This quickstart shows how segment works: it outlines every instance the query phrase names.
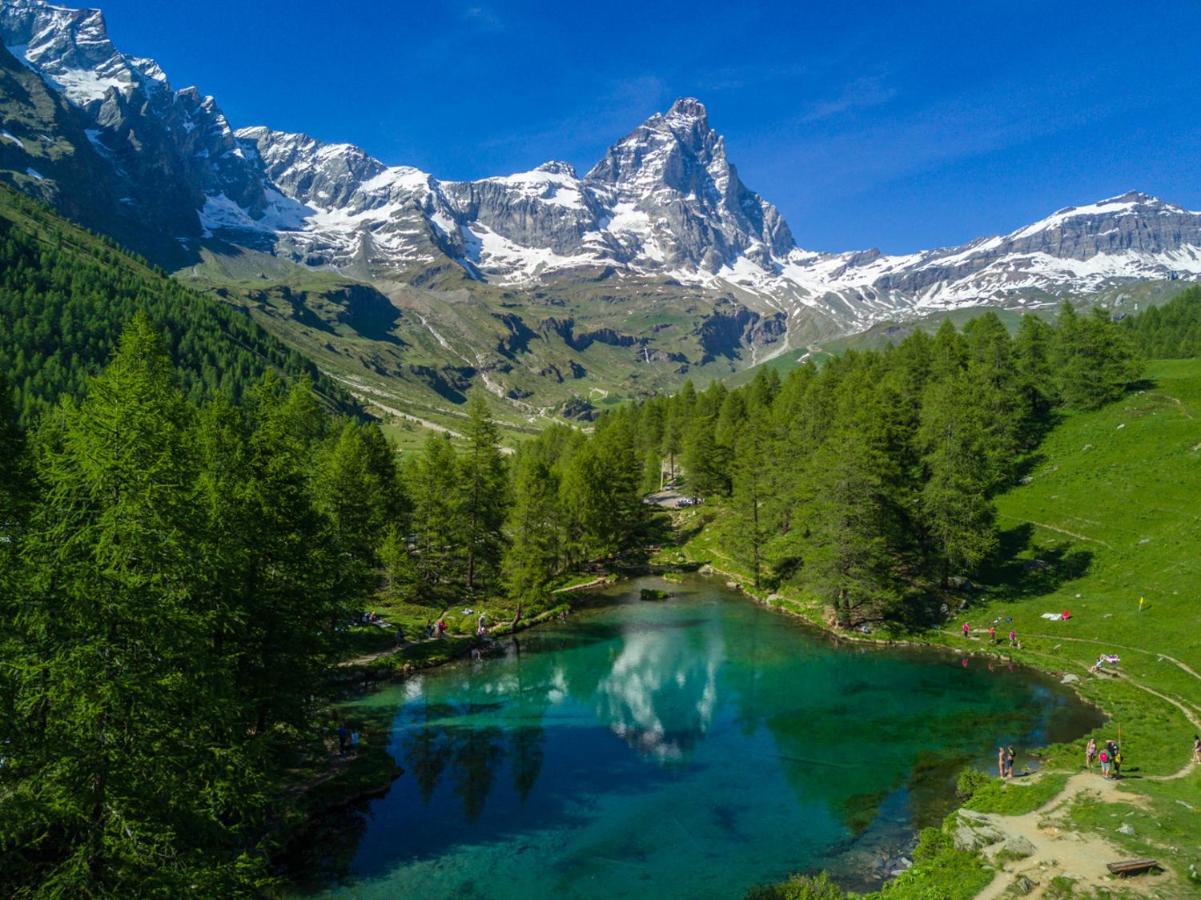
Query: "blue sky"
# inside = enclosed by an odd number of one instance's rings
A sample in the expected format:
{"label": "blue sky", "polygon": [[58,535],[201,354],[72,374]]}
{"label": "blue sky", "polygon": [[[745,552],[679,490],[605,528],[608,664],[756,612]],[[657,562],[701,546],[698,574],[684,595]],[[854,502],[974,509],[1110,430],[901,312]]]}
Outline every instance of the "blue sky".
{"label": "blue sky", "polygon": [[877,246],[890,253],[953,243],[1026,224],[1058,208],[1139,188],[1195,210],[1201,202],[1201,2],[985,2],[832,3],[610,2],[605,4],[527,3],[252,0],[92,0],[105,10],[113,40],[127,53],[157,57],[176,87],[194,84],[215,96],[235,127],[257,123],[358,144],[387,163],[415,165],[448,180],[522,171],[550,158],[569,160],[583,173],[616,140],[679,95],[703,100],[745,182],[781,208],[801,246],[824,251]]}

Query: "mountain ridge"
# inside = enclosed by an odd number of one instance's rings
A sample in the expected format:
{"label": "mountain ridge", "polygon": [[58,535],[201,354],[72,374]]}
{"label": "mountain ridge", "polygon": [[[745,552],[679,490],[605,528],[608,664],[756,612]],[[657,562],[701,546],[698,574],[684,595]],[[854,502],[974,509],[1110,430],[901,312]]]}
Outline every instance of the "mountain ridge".
{"label": "mountain ridge", "polygon": [[[464,181],[443,180],[414,167],[386,164],[359,147],[258,125],[234,129],[215,99],[190,86],[176,91],[157,62],[122,54],[109,39],[102,13],[33,0],[0,0],[0,57],[13,60],[0,76],[0,177],[186,277],[263,315],[261,296],[277,304],[268,325],[287,337],[291,328],[310,328],[304,346],[334,347],[324,365],[428,375],[428,383],[444,398],[450,385],[476,378],[504,402],[520,403],[546,392],[562,403],[563,372],[587,372],[578,387],[584,390],[599,369],[610,371],[604,384],[635,396],[684,377],[717,377],[817,339],[860,332],[875,324],[976,307],[1039,309],[1067,297],[1119,298],[1141,283],[1201,279],[1201,216],[1138,191],[1061,210],[1013,231],[908,254],[884,254],[875,249],[823,253],[800,248],[779,209],[744,184],[701,100],[685,96],[631,129],[582,176],[568,163],[551,160],[525,172]],[[617,336],[601,366],[576,347],[540,323],[568,318],[579,331]],[[345,324],[364,320],[341,307],[366,298],[381,329],[346,333]],[[233,295],[222,272],[239,270]]]}

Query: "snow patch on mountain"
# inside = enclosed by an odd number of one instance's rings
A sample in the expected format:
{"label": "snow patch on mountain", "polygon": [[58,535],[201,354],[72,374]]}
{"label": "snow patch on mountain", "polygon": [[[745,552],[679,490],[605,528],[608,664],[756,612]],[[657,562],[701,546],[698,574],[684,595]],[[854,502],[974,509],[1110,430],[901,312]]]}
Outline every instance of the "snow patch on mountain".
{"label": "snow patch on mountain", "polygon": [[[112,45],[100,11],[71,9],[40,0],[0,0],[0,39],[20,60],[80,110],[87,141],[117,176],[119,201],[162,217],[151,225],[184,242],[201,237],[248,243],[311,266],[352,269],[358,277],[400,278],[427,265],[456,260],[471,277],[518,287],[571,276],[580,270],[661,280],[759,299],[762,305],[797,315],[813,308],[854,329],[885,317],[993,303],[1046,302],[1046,296],[1086,293],[1137,279],[1201,279],[1201,215],[1136,192],[1058,211],[1026,227],[955,246],[892,256],[871,250],[824,254],[799,248],[778,209],[743,184],[701,101],[683,97],[624,136],[582,177],[567,163],[553,160],[526,172],[461,182],[443,181],[414,167],[386,165],[356,146],[258,126],[234,131],[214,99],[189,88],[173,92],[162,68],[151,59],[123,55]],[[5,131],[0,138],[24,147],[20,139]]]}

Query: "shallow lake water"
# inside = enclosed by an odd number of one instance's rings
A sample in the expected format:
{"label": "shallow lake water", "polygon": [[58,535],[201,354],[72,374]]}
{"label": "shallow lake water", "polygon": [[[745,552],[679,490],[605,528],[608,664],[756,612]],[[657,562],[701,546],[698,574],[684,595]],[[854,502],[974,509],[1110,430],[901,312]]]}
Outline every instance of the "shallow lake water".
{"label": "shallow lake water", "polygon": [[[386,795],[323,819],[290,855],[293,876],[308,894],[367,898],[740,897],[749,886],[805,870],[828,868],[847,887],[872,888],[911,846],[917,828],[938,822],[948,809],[955,776],[966,764],[994,765],[999,741],[1024,750],[1077,737],[1100,723],[1100,715],[1050,679],[1029,670],[931,651],[889,650],[843,645],[733,594],[715,580],[691,576],[683,586],[649,578],[625,584],[563,625],[543,626],[506,643],[504,656],[446,666],[350,703],[347,715],[387,715],[392,721],[389,749],[405,772]],[[639,601],[640,586],[666,587],[675,593],[668,601]]]}

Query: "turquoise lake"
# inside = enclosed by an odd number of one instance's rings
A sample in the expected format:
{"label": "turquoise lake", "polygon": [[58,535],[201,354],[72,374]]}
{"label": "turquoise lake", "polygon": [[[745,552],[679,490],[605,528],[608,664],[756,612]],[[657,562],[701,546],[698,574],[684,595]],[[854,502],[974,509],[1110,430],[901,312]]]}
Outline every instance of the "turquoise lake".
{"label": "turquoise lake", "polygon": [[[291,855],[293,877],[310,895],[365,898],[740,897],[749,886],[801,871],[827,867],[846,887],[871,888],[911,849],[916,830],[945,816],[959,769],[968,764],[993,765],[999,741],[1024,750],[1078,737],[1101,722],[1101,716],[1052,680],[1026,669],[941,653],[848,646],[755,605],[710,579],[695,577],[680,587],[652,578],[626,583],[561,625],[543,626],[507,642],[503,656],[453,664],[366,696],[349,705],[348,716],[385,714],[392,720],[389,750],[405,771],[385,796],[328,816]],[[641,602],[638,588],[665,587],[676,593],[668,602]]]}

